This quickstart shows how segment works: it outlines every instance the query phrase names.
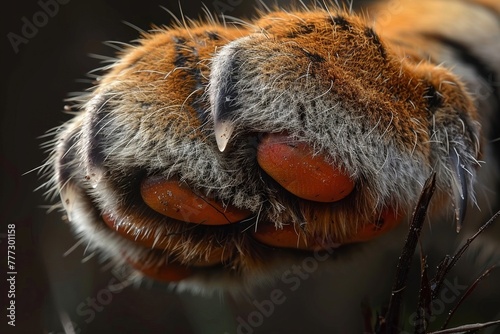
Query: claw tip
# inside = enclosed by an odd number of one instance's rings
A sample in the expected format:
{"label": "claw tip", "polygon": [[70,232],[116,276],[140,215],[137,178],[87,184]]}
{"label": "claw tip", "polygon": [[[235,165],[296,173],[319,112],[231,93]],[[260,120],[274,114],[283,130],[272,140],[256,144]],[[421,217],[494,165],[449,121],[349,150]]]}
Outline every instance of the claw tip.
{"label": "claw tip", "polygon": [[233,124],[229,121],[225,120],[218,122],[216,122],[214,129],[217,145],[220,152],[224,151],[228,143],[234,129],[234,128]]}

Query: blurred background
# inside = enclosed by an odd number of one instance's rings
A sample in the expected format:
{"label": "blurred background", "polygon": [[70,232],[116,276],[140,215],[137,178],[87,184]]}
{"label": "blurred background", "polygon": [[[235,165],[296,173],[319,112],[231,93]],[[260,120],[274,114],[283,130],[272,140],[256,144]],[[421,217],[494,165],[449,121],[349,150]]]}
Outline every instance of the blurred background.
{"label": "blurred background", "polygon": [[[152,25],[170,24],[171,16],[160,5],[180,16],[179,2],[185,15],[194,19],[202,15],[202,1],[102,0],[25,0],[10,3],[10,8],[2,11],[3,50],[2,110],[0,115],[1,141],[0,158],[1,192],[0,210],[1,292],[0,333],[174,333],[179,334],[202,333],[312,333],[335,332],[354,333],[362,331],[361,301],[379,307],[378,301],[387,300],[392,280],[392,268],[397,257],[380,254],[363,254],[364,262],[355,262],[355,256],[339,270],[320,272],[301,281],[300,288],[292,292],[285,285],[280,288],[286,293],[284,302],[264,311],[259,308],[277,286],[262,290],[255,296],[236,299],[222,296],[204,297],[173,293],[164,286],[154,285],[114,290],[121,274],[104,268],[97,257],[86,258],[85,247],[78,247],[66,255],[76,241],[58,212],[46,212],[50,202],[44,199],[44,190],[34,190],[43,183],[36,171],[48,155],[39,147],[50,138],[39,138],[69,118],[63,111],[66,98],[73,92],[83,91],[91,86],[85,74],[100,66],[100,61],[89,54],[112,56],[116,51],[102,43],[109,40],[128,42],[138,37],[138,31],[123,22],[128,22],[146,31]],[[16,225],[16,328],[6,326],[5,307],[8,301],[5,280],[8,224]],[[252,17],[258,1],[226,0],[210,0],[203,2],[209,11],[240,17]],[[488,317],[499,313],[497,299],[483,303]],[[372,275],[369,279],[355,273],[364,271],[370,266]],[[355,8],[367,1],[354,0]],[[43,14],[44,8],[51,8],[47,14]],[[38,25],[29,27],[27,21]],[[47,7],[50,2],[59,6]],[[400,244],[395,244],[391,249],[397,249]]]}

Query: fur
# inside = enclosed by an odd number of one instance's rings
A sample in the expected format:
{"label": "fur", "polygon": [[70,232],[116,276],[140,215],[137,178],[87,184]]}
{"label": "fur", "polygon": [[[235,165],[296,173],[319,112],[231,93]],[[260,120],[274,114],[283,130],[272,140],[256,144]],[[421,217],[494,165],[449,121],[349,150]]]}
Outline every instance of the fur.
{"label": "fur", "polygon": [[[281,268],[304,254],[295,250],[277,250],[262,246],[251,237],[248,224],[235,224],[225,227],[193,226],[166,218],[148,208],[141,200],[138,189],[142,178],[148,175],[178,178],[192,188],[216,196],[221,202],[253,211],[251,229],[266,221],[280,228],[291,223],[310,240],[319,240],[328,250],[355,234],[363,225],[376,220],[380,211],[390,206],[403,215],[411,214],[426,178],[434,171],[437,175],[439,201],[433,209],[436,215],[448,211],[450,199],[456,203],[467,189],[473,202],[477,202],[474,190],[484,175],[498,183],[496,153],[491,142],[499,109],[494,92],[483,98],[474,92],[489,87],[466,58],[459,58],[457,46],[465,48],[494,74],[500,75],[500,7],[496,0],[471,1],[405,0],[392,7],[380,5],[363,17],[332,6],[307,10],[272,11],[244,25],[228,25],[212,21],[158,29],[144,35],[137,45],[127,48],[109,68],[83,104],[79,113],[59,130],[49,165],[53,172],[49,186],[60,196],[69,220],[78,235],[120,265],[125,265],[123,254],[140,261],[151,258],[153,251],[121,237],[102,223],[102,214],[120,216],[118,224],[127,224],[127,216],[143,223],[144,229],[135,231],[138,239],[146,233],[153,233],[166,244],[160,256],[153,256],[153,262],[178,263],[193,269],[195,274],[179,284],[197,290],[207,287],[253,286],[272,281]],[[332,165],[342,166],[356,183],[355,191],[342,202],[326,205],[304,201],[285,192],[260,169],[256,161],[256,151],[262,134],[286,132],[293,138],[310,144],[317,154],[324,154]],[[220,124],[231,127],[226,149],[221,153],[213,130]],[[194,265],[212,254],[221,254],[221,265],[212,267]],[[387,8],[397,8],[397,13],[388,13]]]}

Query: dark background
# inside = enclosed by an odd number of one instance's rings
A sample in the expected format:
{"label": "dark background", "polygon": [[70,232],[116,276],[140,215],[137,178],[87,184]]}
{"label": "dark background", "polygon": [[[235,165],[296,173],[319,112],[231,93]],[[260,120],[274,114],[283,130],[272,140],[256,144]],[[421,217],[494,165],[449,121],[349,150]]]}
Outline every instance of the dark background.
{"label": "dark background", "polygon": [[[8,33],[14,33],[21,36],[25,17],[30,23],[42,8],[38,1],[10,2],[10,9],[4,7],[2,23],[3,41],[2,45],[3,65],[2,95],[0,168],[1,180],[0,223],[0,247],[2,260],[0,270],[1,294],[0,333],[234,333],[237,326],[256,309],[251,299],[238,304],[232,298],[224,299],[218,296],[207,298],[171,293],[164,287],[128,288],[122,291],[111,292],[109,283],[116,283],[119,273],[111,272],[102,266],[98,257],[88,257],[83,244],[68,255],[64,255],[76,242],[68,226],[63,223],[58,212],[46,212],[51,202],[44,198],[44,189],[35,191],[43,182],[36,170],[48,155],[39,147],[49,138],[39,138],[69,118],[63,111],[65,100],[71,93],[85,90],[91,85],[85,74],[101,65],[99,60],[88,55],[93,54],[111,56],[116,52],[103,41],[129,41],[138,37],[138,32],[122,22],[127,21],[146,31],[153,24],[168,24],[172,17],[159,6],[165,6],[180,16],[178,1],[69,0],[66,4],[59,4],[58,11],[15,51],[8,39]],[[335,301],[330,300],[326,291],[313,288],[319,281],[311,279],[304,282],[301,293],[294,294],[257,328],[251,330],[255,333],[317,333],[342,329],[342,324],[353,320],[338,315],[327,306]],[[5,315],[6,296],[5,279],[6,266],[7,224],[16,224],[16,327],[3,330],[7,321]],[[228,15],[239,17],[251,17],[256,1],[221,0],[217,1],[208,0],[204,3],[211,12],[222,10]],[[202,14],[201,1],[182,1],[182,9],[185,15],[195,19]],[[343,293],[359,296],[366,287],[362,276]],[[390,279],[383,280],[384,274],[380,273],[379,290],[388,291]],[[344,272],[336,273],[339,281],[348,279],[353,267]],[[358,310],[359,305],[344,305],[339,308]],[[354,313],[352,317],[361,323],[359,315]],[[363,1],[354,1],[358,5]]]}

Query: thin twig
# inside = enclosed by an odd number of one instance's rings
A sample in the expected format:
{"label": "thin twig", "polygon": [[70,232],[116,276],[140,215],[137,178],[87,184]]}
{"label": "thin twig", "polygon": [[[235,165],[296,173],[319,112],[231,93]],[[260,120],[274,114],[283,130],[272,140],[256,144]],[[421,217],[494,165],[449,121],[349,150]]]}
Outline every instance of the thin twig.
{"label": "thin twig", "polygon": [[480,330],[480,329],[484,329],[495,325],[500,325],[500,320],[496,320],[496,321],[487,322],[485,323],[469,324],[449,329],[441,330],[428,333],[426,334],[449,334],[462,333]]}
{"label": "thin twig", "polygon": [[467,297],[473,292],[481,280],[488,276],[491,271],[497,266],[495,265],[494,265],[489,268],[470,285],[466,291],[462,296],[456,305],[450,312],[445,322],[441,328],[443,330],[447,327],[452,317],[456,311]]}
{"label": "thin twig", "polygon": [[432,303],[431,294],[431,290],[432,292],[428,275],[426,258],[424,256],[423,251],[420,245],[421,275],[421,281],[418,301],[417,310],[417,318],[415,322],[415,333],[425,333],[427,326],[427,320],[432,314],[431,301]]}
{"label": "thin twig", "polygon": [[381,333],[398,333],[400,324],[400,313],[402,300],[402,296],[406,286],[410,267],[425,219],[428,207],[435,190],[436,175],[434,172],[426,182],[421,193],[418,203],[413,214],[408,234],[397,266],[397,270],[391,296],[389,303],[388,310],[381,326]]}
{"label": "thin twig", "polygon": [[465,252],[473,241],[486,229],[493,224],[493,223],[500,215],[500,211],[499,211],[491,217],[486,223],[482,225],[478,231],[471,237],[467,239],[466,243],[454,254],[448,262],[439,269],[434,279],[434,287],[432,299],[436,298],[441,288],[444,281],[445,277]]}

